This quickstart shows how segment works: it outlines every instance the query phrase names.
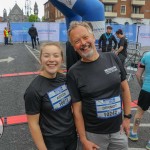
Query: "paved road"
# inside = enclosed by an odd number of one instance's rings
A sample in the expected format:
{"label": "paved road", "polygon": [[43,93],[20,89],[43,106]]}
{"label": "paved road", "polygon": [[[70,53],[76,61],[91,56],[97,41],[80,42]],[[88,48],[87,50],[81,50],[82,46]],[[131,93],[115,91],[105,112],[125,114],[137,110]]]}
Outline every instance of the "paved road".
{"label": "paved road", "polygon": [[[30,72],[36,72],[40,68],[38,59],[39,55],[39,47],[35,50],[31,49],[31,44],[26,43],[28,44],[18,44],[10,45],[6,46],[0,45],[0,116],[4,117],[11,116],[15,116],[25,114],[23,95],[25,90],[28,86],[30,82],[34,79],[36,75],[32,74],[32,75],[25,76],[5,77],[1,77],[1,75],[4,75],[13,73]],[[34,150],[36,149],[30,136],[27,124],[19,124],[21,125],[7,126],[4,128],[4,132],[2,137],[0,140],[0,150]],[[139,142],[130,142],[129,140],[129,145],[130,149],[128,150],[143,150],[147,141],[150,137],[150,112],[146,112],[142,121],[142,123],[141,127],[139,131],[140,138]],[[140,88],[137,83],[136,79],[134,78],[129,81],[129,83],[133,100],[137,99]],[[133,109],[132,111],[133,115],[135,113],[135,109]],[[63,43],[62,46],[65,49],[65,47]],[[131,122],[132,124],[133,122],[133,118]],[[63,68],[66,65],[64,64]],[[9,61],[10,59],[10,62],[6,62]]]}

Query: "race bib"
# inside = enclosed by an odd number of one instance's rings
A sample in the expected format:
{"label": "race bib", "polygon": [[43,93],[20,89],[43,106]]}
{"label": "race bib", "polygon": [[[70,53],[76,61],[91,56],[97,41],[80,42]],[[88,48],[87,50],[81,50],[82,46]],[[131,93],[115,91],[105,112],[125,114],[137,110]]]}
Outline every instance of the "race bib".
{"label": "race bib", "polygon": [[116,96],[118,97],[115,97],[107,99],[97,100],[95,101],[96,107],[97,117],[100,118],[105,119],[114,117],[118,116],[121,112],[122,111],[121,106],[121,100],[120,96]]}
{"label": "race bib", "polygon": [[106,43],[106,45],[109,45],[109,40],[107,40]]}
{"label": "race bib", "polygon": [[48,96],[54,110],[56,110],[60,109],[64,107],[70,103],[71,99],[69,92],[66,86],[67,85],[63,85],[57,88],[52,91],[48,92]]}

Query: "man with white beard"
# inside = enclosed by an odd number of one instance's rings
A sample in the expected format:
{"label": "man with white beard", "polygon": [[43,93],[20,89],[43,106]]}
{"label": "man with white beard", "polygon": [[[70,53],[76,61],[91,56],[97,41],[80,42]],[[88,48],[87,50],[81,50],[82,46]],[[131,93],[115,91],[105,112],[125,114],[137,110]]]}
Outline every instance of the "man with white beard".
{"label": "man with white beard", "polygon": [[[122,65],[119,59],[115,54],[111,53],[98,53],[95,46],[95,38],[93,33],[90,27],[87,23],[83,22],[72,22],[68,31],[69,40],[77,53],[81,56],[81,59],[70,68],[67,75],[67,83],[70,94],[72,98],[72,103],[75,122],[79,137],[82,144],[82,149],[87,150],[96,150],[100,148],[100,150],[128,150],[128,143],[127,136],[129,133],[129,128],[131,115],[130,104],[131,98],[128,84],[126,78],[126,74]],[[122,102],[124,106],[124,118],[122,118]]]}

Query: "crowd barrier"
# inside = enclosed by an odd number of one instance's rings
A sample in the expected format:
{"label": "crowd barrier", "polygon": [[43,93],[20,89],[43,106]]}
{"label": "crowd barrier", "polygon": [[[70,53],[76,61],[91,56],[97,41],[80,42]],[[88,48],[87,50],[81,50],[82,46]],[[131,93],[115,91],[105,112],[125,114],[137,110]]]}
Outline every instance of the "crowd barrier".
{"label": "crowd barrier", "polygon": [[[55,41],[66,42],[68,38],[67,37],[67,30],[66,25],[65,23],[47,22],[35,22],[34,24],[38,31],[39,39],[41,41]],[[115,36],[115,32],[119,29],[122,29],[128,40],[129,41],[131,41],[141,43],[141,46],[150,46],[150,41],[149,43],[150,37],[150,26],[146,25],[141,25],[140,28],[139,27],[139,25],[116,25],[112,24],[111,26],[113,27],[113,33]],[[20,23],[10,23],[10,25],[12,32],[13,42],[20,42],[27,41],[27,42],[31,41],[30,37],[28,33],[28,29],[30,28],[33,23],[29,22],[22,22]],[[4,42],[3,31],[5,26],[6,28],[7,24],[8,23],[0,23],[0,43],[3,42]],[[97,35],[96,38],[98,39],[100,36],[99,34],[99,37]],[[138,33],[138,28],[139,28],[139,32]],[[107,27],[107,24],[106,25]]]}
{"label": "crowd barrier", "polygon": [[128,42],[127,54],[127,58],[125,64],[125,68],[128,76],[127,80],[128,79],[129,82],[131,78],[133,79],[137,70],[139,62],[140,62],[142,54],[141,51],[141,43],[133,42]]}

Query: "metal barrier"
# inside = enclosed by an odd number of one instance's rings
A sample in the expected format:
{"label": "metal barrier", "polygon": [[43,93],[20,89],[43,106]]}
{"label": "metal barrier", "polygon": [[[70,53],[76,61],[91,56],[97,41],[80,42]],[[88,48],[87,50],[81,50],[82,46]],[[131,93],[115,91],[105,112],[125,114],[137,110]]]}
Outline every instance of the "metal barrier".
{"label": "metal barrier", "polygon": [[[138,65],[140,61],[142,56],[141,49],[141,43],[133,42],[129,41],[131,42],[128,42],[127,53],[127,57],[125,62],[125,66],[124,66],[126,70],[128,77],[127,75],[127,79],[129,82],[131,78],[134,79],[135,73],[137,71]],[[96,47],[98,51],[100,51],[98,47],[98,44],[95,44]]]}
{"label": "metal barrier", "polygon": [[127,72],[128,78],[127,78],[129,82],[132,76],[132,80],[134,78],[135,74],[136,70],[137,72],[138,65],[140,61],[141,57],[141,43],[131,42],[128,43],[127,54],[128,54],[127,57],[125,64],[125,68]]}

